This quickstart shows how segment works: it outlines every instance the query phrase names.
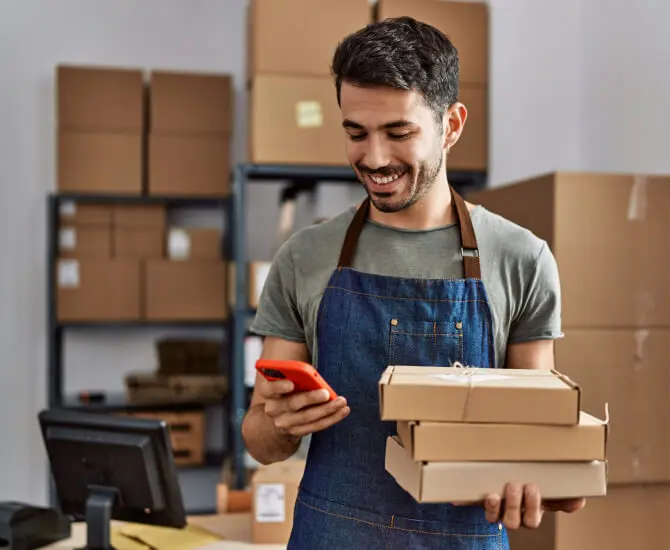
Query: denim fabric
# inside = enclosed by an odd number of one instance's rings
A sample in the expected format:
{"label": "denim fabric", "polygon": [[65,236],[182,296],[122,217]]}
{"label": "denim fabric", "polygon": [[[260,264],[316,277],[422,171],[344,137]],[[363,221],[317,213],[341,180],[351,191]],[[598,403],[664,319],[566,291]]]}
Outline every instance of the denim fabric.
{"label": "denim fabric", "polygon": [[504,526],[486,521],[482,506],[455,507],[449,504],[419,504],[385,471],[385,447],[387,436],[396,434],[395,422],[381,422],[379,415],[378,380],[388,365],[448,366],[455,361],[474,367],[494,368],[495,363],[492,318],[482,280],[436,280],[408,279],[361,273],[349,268],[336,268],[321,300],[317,327],[319,371],[338,394],[345,396],[351,409],[350,416],[334,426],[312,435],[306,468],[295,509],[294,525],[288,548],[292,550],[315,550],[339,548],[372,550],[383,549],[507,550],[509,546]]}

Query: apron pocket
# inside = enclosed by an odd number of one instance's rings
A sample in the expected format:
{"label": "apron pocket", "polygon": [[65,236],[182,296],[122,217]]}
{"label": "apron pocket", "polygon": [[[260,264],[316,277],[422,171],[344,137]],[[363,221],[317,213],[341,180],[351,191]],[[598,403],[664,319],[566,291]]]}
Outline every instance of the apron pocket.
{"label": "apron pocket", "polygon": [[463,322],[457,321],[415,320],[399,318],[391,319],[389,343],[389,365],[436,366],[450,366],[456,362],[463,363]]}
{"label": "apron pocket", "polygon": [[427,550],[499,550],[508,548],[507,538],[501,524],[485,522],[462,523],[458,522],[440,522],[421,520],[417,520],[395,517],[392,526],[388,534],[388,548],[394,550],[408,549]]}

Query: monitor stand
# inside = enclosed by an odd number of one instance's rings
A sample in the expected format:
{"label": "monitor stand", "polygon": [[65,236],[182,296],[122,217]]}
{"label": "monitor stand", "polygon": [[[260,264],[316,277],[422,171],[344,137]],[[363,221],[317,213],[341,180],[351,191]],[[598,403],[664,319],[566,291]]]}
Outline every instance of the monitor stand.
{"label": "monitor stand", "polygon": [[119,496],[118,490],[114,488],[97,486],[90,486],[86,507],[87,541],[85,546],[75,550],[117,550],[111,545],[110,524],[112,517],[112,511]]}

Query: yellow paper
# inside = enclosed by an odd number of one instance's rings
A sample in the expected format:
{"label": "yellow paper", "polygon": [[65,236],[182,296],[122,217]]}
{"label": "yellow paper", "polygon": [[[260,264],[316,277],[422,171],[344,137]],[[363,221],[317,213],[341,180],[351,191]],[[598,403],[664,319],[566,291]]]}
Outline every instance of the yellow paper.
{"label": "yellow paper", "polygon": [[148,546],[125,536],[121,532],[121,528],[113,528],[111,534],[111,545],[117,550],[151,550]]}
{"label": "yellow paper", "polygon": [[157,550],[192,550],[222,540],[221,538],[213,534],[209,531],[201,527],[193,525],[188,525],[182,529],[155,526],[130,523],[123,525],[120,529],[120,533],[137,541],[141,541],[148,546]]}

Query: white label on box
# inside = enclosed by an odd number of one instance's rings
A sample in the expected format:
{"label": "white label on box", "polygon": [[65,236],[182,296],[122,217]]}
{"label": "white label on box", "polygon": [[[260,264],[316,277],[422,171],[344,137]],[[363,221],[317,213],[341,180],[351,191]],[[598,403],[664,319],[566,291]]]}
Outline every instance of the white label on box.
{"label": "white label on box", "polygon": [[258,483],[255,489],[255,520],[260,523],[282,523],[286,521],[285,506],[285,486],[279,483],[273,484],[266,484]]}
{"label": "white label on box", "polygon": [[259,304],[262,291],[265,283],[268,277],[270,269],[272,265],[270,262],[261,262],[255,264],[255,271],[254,275],[255,281],[255,296],[253,296],[254,304]]}
{"label": "white label on box", "polygon": [[321,104],[317,101],[299,101],[296,105],[296,114],[298,127],[303,128],[308,128],[321,127],[323,124],[323,114]]}
{"label": "white label on box", "polygon": [[71,217],[75,216],[76,212],[76,203],[72,201],[67,201],[60,204],[59,212],[61,217]]}
{"label": "white label on box", "polygon": [[61,260],[58,265],[58,284],[60,288],[77,288],[80,283],[79,262],[76,260]]}
{"label": "white label on box", "polygon": [[65,227],[60,230],[59,235],[59,245],[61,250],[74,250],[76,247],[76,229],[72,227]]}
{"label": "white label on box", "polygon": [[258,336],[249,336],[245,338],[244,345],[244,350],[245,364],[244,375],[245,385],[248,387],[254,387],[255,383],[256,373],[255,365],[262,353],[262,338]]}
{"label": "white label on box", "polygon": [[191,243],[189,234],[183,229],[171,229],[169,233],[168,242],[168,255],[171,260],[187,260],[190,256]]}

